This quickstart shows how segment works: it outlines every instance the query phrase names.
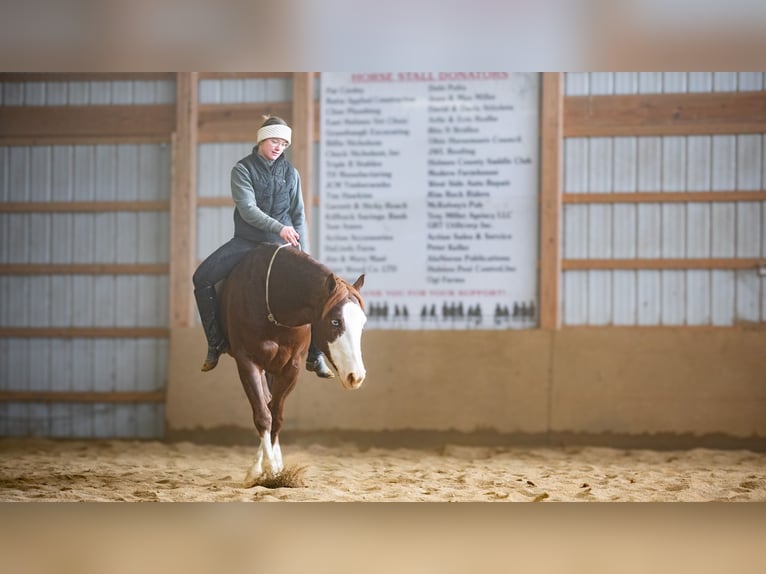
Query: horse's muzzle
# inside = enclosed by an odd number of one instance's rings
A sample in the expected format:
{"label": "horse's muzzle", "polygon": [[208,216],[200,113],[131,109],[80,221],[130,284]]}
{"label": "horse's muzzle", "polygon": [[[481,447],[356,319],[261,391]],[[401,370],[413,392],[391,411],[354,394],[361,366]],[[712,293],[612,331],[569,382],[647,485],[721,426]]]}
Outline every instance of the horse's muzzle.
{"label": "horse's muzzle", "polygon": [[353,373],[353,372],[346,375],[345,379],[342,379],[343,386],[348,389],[352,390],[356,389],[360,387],[364,381],[366,373]]}

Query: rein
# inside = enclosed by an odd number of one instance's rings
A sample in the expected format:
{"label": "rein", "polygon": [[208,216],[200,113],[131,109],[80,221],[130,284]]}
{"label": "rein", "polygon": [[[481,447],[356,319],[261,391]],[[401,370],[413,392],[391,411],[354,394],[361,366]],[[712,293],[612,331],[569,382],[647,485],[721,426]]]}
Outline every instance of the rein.
{"label": "rein", "polygon": [[279,323],[275,318],[269,304],[269,288],[270,276],[273,264],[277,254],[281,249],[290,245],[288,242],[279,246],[274,252],[271,258],[267,272],[265,291],[265,300],[268,314],[267,315],[267,319],[276,326],[291,328],[290,326]]}

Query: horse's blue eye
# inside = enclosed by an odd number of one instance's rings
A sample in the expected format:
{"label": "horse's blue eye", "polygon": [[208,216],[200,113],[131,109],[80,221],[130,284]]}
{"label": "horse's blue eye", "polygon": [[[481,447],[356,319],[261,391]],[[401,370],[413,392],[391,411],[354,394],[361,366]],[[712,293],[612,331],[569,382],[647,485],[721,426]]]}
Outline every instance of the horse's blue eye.
{"label": "horse's blue eye", "polygon": [[331,325],[334,327],[339,327],[340,325],[340,321],[336,319],[332,319],[334,320],[331,320]]}

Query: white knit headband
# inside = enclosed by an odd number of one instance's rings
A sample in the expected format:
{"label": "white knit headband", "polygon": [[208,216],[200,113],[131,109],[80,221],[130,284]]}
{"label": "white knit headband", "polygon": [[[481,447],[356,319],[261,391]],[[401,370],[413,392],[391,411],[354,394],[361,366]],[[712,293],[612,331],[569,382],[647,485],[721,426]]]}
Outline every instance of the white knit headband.
{"label": "white knit headband", "polygon": [[289,147],[291,140],[291,128],[285,125],[276,124],[262,127],[257,131],[257,144],[260,144],[264,139],[277,138],[287,141]]}

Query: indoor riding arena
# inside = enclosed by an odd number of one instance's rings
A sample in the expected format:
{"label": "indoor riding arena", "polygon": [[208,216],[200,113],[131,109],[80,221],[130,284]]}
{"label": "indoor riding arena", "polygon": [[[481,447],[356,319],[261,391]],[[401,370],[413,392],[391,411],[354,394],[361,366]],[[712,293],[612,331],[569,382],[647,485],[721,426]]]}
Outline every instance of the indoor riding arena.
{"label": "indoor riding arena", "polygon": [[[372,73],[180,72],[176,73],[0,73],[0,501],[482,501],[491,502],[766,501],[766,72],[539,73],[475,72]],[[234,235],[231,168],[252,151],[264,115],[279,115],[293,130],[286,156],[299,172],[312,256],[348,283],[364,273],[363,385],[352,391],[303,369],[285,405],[279,444],[285,469],[256,482],[245,479],[262,445],[234,358],[225,353],[214,370],[200,371],[207,347],[193,292],[192,276],[199,263]]]}

